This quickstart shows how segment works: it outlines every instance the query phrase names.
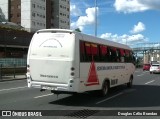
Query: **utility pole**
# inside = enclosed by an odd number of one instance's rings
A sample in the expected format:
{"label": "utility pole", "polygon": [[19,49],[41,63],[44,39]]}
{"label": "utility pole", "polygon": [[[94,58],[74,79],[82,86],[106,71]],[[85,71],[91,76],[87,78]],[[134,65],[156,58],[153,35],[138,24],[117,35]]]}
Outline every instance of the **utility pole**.
{"label": "utility pole", "polygon": [[95,0],[95,36],[97,36],[97,0]]}

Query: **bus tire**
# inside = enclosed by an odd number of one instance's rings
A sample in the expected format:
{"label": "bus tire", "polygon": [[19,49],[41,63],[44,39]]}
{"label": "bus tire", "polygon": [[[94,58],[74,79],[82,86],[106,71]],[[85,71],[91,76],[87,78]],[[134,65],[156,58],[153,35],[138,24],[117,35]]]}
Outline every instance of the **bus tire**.
{"label": "bus tire", "polygon": [[107,95],[109,90],[109,82],[106,80],[105,80],[102,86],[102,89],[100,91],[100,96],[103,97]]}
{"label": "bus tire", "polygon": [[131,76],[128,83],[127,82],[127,87],[130,88],[132,87],[133,83],[133,76]]}

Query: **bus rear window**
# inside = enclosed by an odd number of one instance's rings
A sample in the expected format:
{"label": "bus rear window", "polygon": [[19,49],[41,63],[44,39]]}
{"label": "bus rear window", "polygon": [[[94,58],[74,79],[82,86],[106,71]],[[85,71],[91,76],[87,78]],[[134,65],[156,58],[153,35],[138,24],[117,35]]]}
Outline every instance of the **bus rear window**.
{"label": "bus rear window", "polygon": [[50,33],[41,33],[37,34],[34,36],[30,46],[30,56],[40,58],[40,57],[43,58],[41,57],[48,58],[71,58],[72,60],[74,53],[74,41],[73,37],[69,34],[65,33],[52,33],[48,32]]}

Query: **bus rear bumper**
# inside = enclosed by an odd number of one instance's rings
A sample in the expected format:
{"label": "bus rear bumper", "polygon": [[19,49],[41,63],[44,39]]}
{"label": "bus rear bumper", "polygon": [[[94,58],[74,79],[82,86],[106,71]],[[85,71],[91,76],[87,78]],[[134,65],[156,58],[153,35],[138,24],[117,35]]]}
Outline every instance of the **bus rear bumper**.
{"label": "bus rear bumper", "polygon": [[72,92],[70,93],[74,92],[72,93],[76,92],[73,90],[73,85],[68,83],[69,84],[65,84],[53,83],[44,82],[34,81],[28,80],[28,87],[31,88],[38,88],[44,91],[45,90],[52,90],[50,91],[54,93],[55,92],[63,93],[68,92]]}

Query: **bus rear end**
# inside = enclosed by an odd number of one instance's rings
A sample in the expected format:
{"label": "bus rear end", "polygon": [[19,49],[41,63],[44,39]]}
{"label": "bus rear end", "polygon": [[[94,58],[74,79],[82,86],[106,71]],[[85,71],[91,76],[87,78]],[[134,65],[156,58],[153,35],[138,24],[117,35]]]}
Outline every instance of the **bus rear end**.
{"label": "bus rear end", "polygon": [[50,90],[53,92],[73,92],[76,90],[76,86],[73,85],[74,81],[74,78],[79,74],[75,74],[75,63],[74,59],[75,43],[75,36],[76,35],[71,32],[66,32],[51,30],[41,30],[37,32],[36,32],[33,37],[29,47],[28,55],[27,60],[27,73],[28,87],[39,88],[41,88],[41,90]]}

